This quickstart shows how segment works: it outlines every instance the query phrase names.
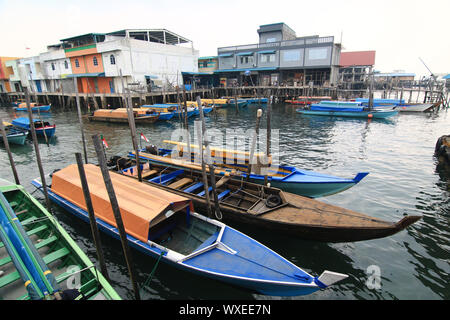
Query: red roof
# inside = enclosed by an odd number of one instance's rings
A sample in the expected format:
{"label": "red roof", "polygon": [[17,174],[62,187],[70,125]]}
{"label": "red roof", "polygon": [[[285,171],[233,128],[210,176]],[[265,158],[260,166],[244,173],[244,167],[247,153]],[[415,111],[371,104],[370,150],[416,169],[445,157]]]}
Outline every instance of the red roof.
{"label": "red roof", "polygon": [[342,67],[357,66],[373,66],[375,63],[375,52],[377,51],[355,51],[353,52],[341,52],[339,65]]}

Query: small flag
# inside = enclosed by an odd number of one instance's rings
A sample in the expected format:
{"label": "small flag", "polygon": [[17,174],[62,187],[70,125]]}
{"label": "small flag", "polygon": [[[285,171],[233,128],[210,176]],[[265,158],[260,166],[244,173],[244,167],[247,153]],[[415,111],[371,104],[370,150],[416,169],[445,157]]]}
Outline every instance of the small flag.
{"label": "small flag", "polygon": [[146,141],[147,142],[149,142],[149,140],[147,139],[143,133],[142,132],[140,137],[142,137],[140,138]]}
{"label": "small flag", "polygon": [[101,135],[101,139],[103,144],[106,148],[109,148],[109,146],[103,136],[104,135]]}

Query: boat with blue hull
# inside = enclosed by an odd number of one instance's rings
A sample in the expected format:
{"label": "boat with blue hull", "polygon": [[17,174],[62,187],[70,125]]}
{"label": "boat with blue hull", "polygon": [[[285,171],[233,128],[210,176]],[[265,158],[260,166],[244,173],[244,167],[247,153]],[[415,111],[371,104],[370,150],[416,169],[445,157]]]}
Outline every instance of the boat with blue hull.
{"label": "boat with blue hull", "polygon": [[[8,122],[3,122],[7,139],[9,144],[13,144],[24,145],[27,137],[28,135],[28,131],[24,129],[15,126]],[[3,143],[3,139],[0,139],[0,142]]]}
{"label": "boat with blue hull", "polygon": [[[143,184],[134,179],[112,172],[111,176],[130,246],[179,269],[194,273],[208,278],[221,281],[266,295],[285,296],[306,295],[325,288],[347,277],[343,274],[325,271],[318,277],[313,276],[257,241],[217,220],[210,219],[194,212],[189,199]],[[78,172],[76,165],[71,165],[52,174],[51,186],[48,191],[50,199],[71,213],[85,221],[89,222]],[[85,169],[97,222],[100,230],[117,239],[119,234],[114,222],[111,207],[99,168],[91,164],[86,164]],[[31,183],[41,190],[42,186],[38,178]]]}
{"label": "boat with blue hull", "polygon": [[[373,99],[373,105],[375,109],[386,109],[393,108],[400,112],[425,112],[432,111],[437,104],[433,103],[407,103],[402,99]],[[365,106],[368,106],[369,99],[365,98],[358,98],[354,100],[361,103]]]}
{"label": "boat with blue hull", "polygon": [[388,118],[394,116],[398,114],[397,110],[374,109],[370,109],[364,106],[361,102],[351,101],[322,101],[317,104],[313,104],[307,109],[302,109],[302,108],[295,110],[299,113],[307,115],[333,116],[338,117],[367,118],[382,119]]}
{"label": "boat with blue hull", "polygon": [[[37,137],[38,136],[45,136],[48,138],[50,138],[55,135],[56,126],[55,124],[51,124],[47,121],[37,119],[33,119],[34,124]],[[31,130],[29,118],[27,117],[20,117],[12,120],[13,125],[18,127],[29,131]]]}
{"label": "boat with blue hull", "polygon": [[[52,105],[39,105],[35,103],[31,103],[30,106],[33,113],[44,112],[50,112],[51,106]],[[26,103],[21,103],[14,107],[14,111],[27,112],[28,110]]]}
{"label": "boat with blue hull", "polygon": [[[272,186],[283,190],[289,192],[312,198],[322,197],[332,195],[346,190],[356,185],[370,173],[366,172],[359,172],[352,178],[344,178],[320,173],[308,170],[304,170],[289,166],[280,165],[273,170],[268,170],[268,181]],[[228,174],[230,170],[234,170],[237,177],[246,178],[248,170],[248,160],[249,156],[248,152],[242,152],[234,150],[228,150],[212,147],[210,147],[212,158],[217,160],[213,164],[218,168],[224,169],[217,174],[223,175]],[[151,154],[144,148],[139,153],[141,159],[150,162],[169,165],[173,166],[172,157],[176,158],[180,151],[186,151],[185,144],[168,140],[164,140],[165,143],[177,145],[177,150],[160,148],[157,155]],[[264,184],[265,176],[262,174],[250,173],[249,182]],[[192,160],[198,158],[195,149],[199,150],[197,145],[191,144]],[[135,158],[134,152],[131,152],[127,155],[131,158]],[[222,159],[215,159],[220,156]]]}

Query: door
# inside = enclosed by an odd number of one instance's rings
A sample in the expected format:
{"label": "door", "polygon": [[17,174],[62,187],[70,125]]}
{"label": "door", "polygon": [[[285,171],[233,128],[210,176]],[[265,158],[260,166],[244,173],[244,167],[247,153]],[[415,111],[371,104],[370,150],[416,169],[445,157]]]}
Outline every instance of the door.
{"label": "door", "polygon": [[42,93],[41,82],[40,80],[39,80],[35,80],[36,87],[36,91],[40,93],[41,91]]}

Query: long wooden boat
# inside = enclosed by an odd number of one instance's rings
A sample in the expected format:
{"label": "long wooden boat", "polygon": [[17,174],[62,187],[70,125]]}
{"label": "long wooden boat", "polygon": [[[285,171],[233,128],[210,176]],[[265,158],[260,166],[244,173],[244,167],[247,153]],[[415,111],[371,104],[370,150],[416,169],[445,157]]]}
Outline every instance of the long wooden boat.
{"label": "long wooden boat", "polygon": [[[30,103],[30,105],[32,112],[50,112],[51,104],[47,105],[45,105],[34,103]],[[13,109],[16,111],[23,112],[21,111],[26,112],[28,111],[26,103],[20,103]]]}
{"label": "long wooden boat", "polygon": [[[128,114],[126,108],[122,108],[118,109],[99,109],[95,111],[92,115],[88,116],[89,121],[96,121],[118,123],[128,123]],[[153,123],[157,121],[160,115],[154,113],[149,110],[144,114],[137,111],[133,110],[134,118],[136,123]]]}
{"label": "long wooden boat", "polygon": [[[10,123],[8,122],[3,122],[4,127],[7,138],[9,144],[13,144],[24,145],[26,139],[28,135],[28,131],[27,130],[16,127]],[[0,139],[0,142],[3,143],[3,139]]]}
{"label": "long wooden boat", "polygon": [[[50,138],[55,135],[56,127],[55,123],[53,126],[50,122],[38,119],[33,119],[34,124],[37,137],[38,136],[47,136],[47,138]],[[29,118],[27,117],[20,117],[12,120],[13,125],[18,127],[29,131],[31,130]]]}
{"label": "long wooden boat", "polygon": [[294,99],[285,100],[285,103],[291,104],[308,105],[313,104],[311,103],[316,103],[320,101],[326,101],[331,100],[331,97],[327,96],[300,96]]}
{"label": "long wooden boat", "polygon": [[361,102],[353,101],[322,101],[316,104],[312,104],[308,109],[297,109],[296,112],[307,115],[334,116],[339,117],[366,118],[383,119],[397,115],[399,111],[395,110],[376,109],[368,110]]}
{"label": "long wooden boat", "polygon": [[120,300],[121,298],[84,253],[50,213],[21,186],[0,179],[0,210],[4,221],[0,225],[2,232],[2,239],[0,245],[0,300],[59,299],[79,298],[93,300]]}
{"label": "long wooden boat", "polygon": [[[436,103],[407,103],[403,100],[395,99],[373,99],[374,107],[375,109],[380,108],[387,108],[391,106],[395,107],[395,110],[402,112],[427,112],[432,111],[432,109],[440,104],[440,102]],[[366,98],[358,98],[354,101],[361,102],[363,106],[367,106],[370,100]]]}
{"label": "long wooden boat", "polygon": [[[408,216],[395,223],[386,221],[353,211],[283,191],[277,188],[268,187],[233,178],[232,174],[224,177],[218,177],[219,170],[215,170],[216,176],[216,185],[220,209],[223,214],[224,221],[232,223],[244,223],[271,232],[292,236],[300,239],[327,242],[349,242],[367,240],[385,237],[396,234],[421,218],[418,216]],[[205,193],[200,166],[191,164],[189,168],[180,169],[152,163],[144,163],[142,167],[143,183],[153,186],[190,199],[194,202],[196,208],[206,209]],[[109,161],[110,169],[137,179],[137,170],[133,161],[125,158],[115,157]],[[207,170],[209,182],[209,170]],[[211,193],[210,199],[214,199]]]}
{"label": "long wooden boat", "polygon": [[[344,178],[296,168],[291,166],[281,165],[273,169],[269,169],[268,174],[268,182],[274,187],[279,188],[285,191],[313,198],[324,197],[344,191],[354,186],[370,173],[366,172],[360,172],[353,178]],[[214,147],[210,147],[211,153],[211,157],[215,160],[214,164],[217,168],[221,168],[218,174],[222,176],[226,174],[230,170],[235,170],[235,175],[246,178],[248,173],[248,165],[249,153],[235,150],[228,150]],[[140,158],[147,161],[184,168],[187,163],[183,162],[177,162],[176,166],[172,161],[172,156],[175,160],[179,154],[187,151],[186,144],[168,140],[164,140],[165,143],[174,144],[178,146],[177,150],[174,155],[173,150],[160,148],[157,155],[146,152],[145,147],[140,153]],[[249,180],[250,182],[262,184],[264,183],[265,176],[261,173],[256,172],[252,169]],[[191,144],[191,160],[198,159],[198,145]],[[135,158],[134,152],[130,152],[128,156]],[[257,153],[255,157],[260,157],[264,155]]]}
{"label": "long wooden boat", "polygon": [[[259,242],[219,221],[207,218],[193,211],[190,199],[142,183],[118,173],[110,172],[112,181],[130,246],[171,265],[186,271],[241,287],[267,295],[290,296],[309,294],[348,277],[342,274],[326,271],[319,277],[314,277]],[[83,220],[87,219],[86,208],[78,172],[76,165],[71,165],[52,174],[51,186],[48,191],[50,199]],[[118,232],[115,226],[112,210],[100,170],[97,166],[90,164],[84,165],[99,229],[118,239]],[[41,187],[39,180],[33,180],[33,185]]]}

